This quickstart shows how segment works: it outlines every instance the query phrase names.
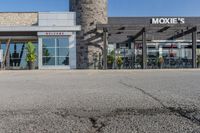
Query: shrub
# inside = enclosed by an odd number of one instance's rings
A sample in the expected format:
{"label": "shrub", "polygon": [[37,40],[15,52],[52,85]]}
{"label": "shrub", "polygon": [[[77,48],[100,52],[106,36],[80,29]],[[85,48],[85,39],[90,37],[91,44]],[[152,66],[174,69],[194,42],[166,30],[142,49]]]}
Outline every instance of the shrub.
{"label": "shrub", "polygon": [[35,62],[37,57],[35,53],[36,53],[36,49],[34,45],[33,46],[32,42],[28,42],[26,45],[27,54],[26,57],[26,61],[29,62]]}
{"label": "shrub", "polygon": [[116,61],[118,68],[122,68],[121,67],[123,63],[122,57],[118,56],[116,60]]}

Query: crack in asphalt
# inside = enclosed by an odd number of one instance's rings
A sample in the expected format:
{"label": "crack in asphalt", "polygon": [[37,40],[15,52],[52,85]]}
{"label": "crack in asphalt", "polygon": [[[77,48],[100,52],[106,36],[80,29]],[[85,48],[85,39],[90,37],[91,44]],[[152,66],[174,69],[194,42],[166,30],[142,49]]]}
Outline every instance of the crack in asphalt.
{"label": "crack in asphalt", "polygon": [[200,114],[198,110],[194,109],[189,110],[183,109],[180,107],[177,108],[171,107],[166,108],[168,109],[172,112],[173,112],[177,113],[183,117],[188,119],[192,121],[192,122],[197,124],[200,125],[200,118],[198,118]]}
{"label": "crack in asphalt", "polygon": [[103,130],[102,129],[106,126],[106,124],[102,122],[98,123],[98,119],[93,117],[90,117],[89,120],[91,121],[92,125],[92,132],[99,133]]}
{"label": "crack in asphalt", "polygon": [[[95,115],[91,115],[91,114],[86,111],[88,110],[83,110],[83,112],[76,112],[81,110],[80,109],[74,110],[73,110],[61,108],[54,111],[50,111],[49,113],[50,113],[54,114],[63,118],[64,119],[68,119],[68,117],[72,117],[79,118],[77,119],[81,121],[79,122],[84,122],[81,120],[86,119],[89,124],[91,123],[88,133],[100,133],[104,131],[104,127],[105,128],[111,124],[112,118],[119,117],[127,116],[128,119],[130,117],[128,116],[146,115],[151,116],[159,114],[170,114],[173,112],[177,113],[177,111],[176,110],[172,111],[174,108],[170,109],[172,110],[161,108],[138,109],[130,108],[119,108],[110,112],[99,114],[99,111],[95,110],[93,111],[96,112]],[[13,112],[4,112],[2,115],[0,112],[0,117],[6,117],[10,115],[14,116],[16,115],[25,114],[23,113],[27,114],[25,115],[34,114],[34,109],[33,112],[30,110],[19,110],[21,111]],[[133,123],[133,125],[132,125],[137,132],[139,133],[143,133],[145,131],[143,131],[137,126],[138,125]],[[189,113],[194,112],[191,110],[185,110],[185,112]],[[47,113],[49,112],[43,112],[43,113]],[[92,110],[88,111],[91,112],[91,111]]]}
{"label": "crack in asphalt", "polygon": [[[126,115],[128,116],[135,115],[133,116],[142,115],[147,115],[152,116],[158,114],[163,114],[170,113],[170,111],[158,108],[150,109],[144,109],[126,108],[122,108],[124,109],[119,108],[117,109],[112,111],[108,113],[98,114],[100,112],[97,112],[97,114],[93,116],[91,116],[85,109],[82,113],[82,115],[74,113],[76,111],[70,111],[66,109],[61,109],[53,113],[55,114],[64,118],[64,119],[68,117],[69,116],[75,117],[79,119],[84,118],[82,119],[87,119],[91,122],[92,126],[91,127],[91,131],[88,133],[101,133],[106,126],[108,126],[108,122],[110,121],[110,118],[114,118],[118,116],[122,116]],[[144,131],[140,130],[140,128],[135,124],[133,124],[133,125],[135,129],[138,133],[144,133]],[[105,120],[101,121],[99,120],[103,118]]]}
{"label": "crack in asphalt", "polygon": [[149,93],[144,90],[143,89],[136,86],[135,87],[131,85],[126,83],[121,80],[119,83],[129,88],[138,90],[144,94],[145,95],[155,100],[156,101],[164,108],[171,111],[171,112],[179,114],[180,116],[185,118],[191,121],[196,124],[200,125],[200,112],[196,109],[184,109],[180,107],[176,108],[177,107],[169,107],[164,104],[161,100]]}
{"label": "crack in asphalt", "polygon": [[[108,126],[109,121],[111,121],[110,118],[114,118],[120,116],[132,116],[143,115],[147,115],[152,116],[158,114],[169,114],[171,113],[169,110],[157,108],[151,109],[144,109],[126,108],[119,108],[107,113],[105,113],[99,114],[99,111],[96,111],[96,115],[94,115],[88,114],[87,110],[84,110],[81,114],[77,113],[79,114],[74,113],[77,111],[70,110],[72,111],[65,109],[58,109],[58,111],[53,113],[64,118],[64,119],[70,116],[75,117],[79,119],[88,119],[91,123],[91,131],[88,133],[99,133],[103,132],[103,129]],[[135,124],[133,124],[133,125],[135,129],[138,133],[144,133],[144,131],[140,130],[140,128]],[[95,112],[94,110],[93,114]],[[103,119],[103,121],[100,120]],[[79,110],[80,112],[80,109]]]}
{"label": "crack in asphalt", "polygon": [[99,117],[95,117],[87,116],[88,115],[84,116],[72,114],[68,113],[70,112],[65,109],[62,109],[62,111],[54,112],[54,114],[58,115],[64,118],[69,117],[67,116],[72,116],[78,118],[78,119],[83,118],[88,119],[91,123],[92,124],[90,133],[100,133],[105,126],[106,128],[106,124],[103,122],[98,122],[99,118],[100,119]]}

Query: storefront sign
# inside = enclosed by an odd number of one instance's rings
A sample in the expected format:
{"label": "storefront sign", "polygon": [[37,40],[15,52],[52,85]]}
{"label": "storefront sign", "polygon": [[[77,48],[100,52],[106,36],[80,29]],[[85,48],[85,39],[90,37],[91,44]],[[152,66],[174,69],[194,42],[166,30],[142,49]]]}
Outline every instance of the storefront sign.
{"label": "storefront sign", "polygon": [[185,18],[152,18],[151,21],[152,24],[185,24]]}
{"label": "storefront sign", "polygon": [[41,36],[68,36],[73,34],[70,32],[38,32],[38,35]]}
{"label": "storefront sign", "polygon": [[0,49],[0,62],[3,62],[3,51],[4,50]]}

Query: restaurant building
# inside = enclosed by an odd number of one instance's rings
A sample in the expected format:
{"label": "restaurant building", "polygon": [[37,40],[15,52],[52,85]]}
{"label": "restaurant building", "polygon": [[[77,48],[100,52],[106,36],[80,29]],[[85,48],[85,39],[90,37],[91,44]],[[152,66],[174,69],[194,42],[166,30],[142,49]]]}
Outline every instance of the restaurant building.
{"label": "restaurant building", "polygon": [[[1,67],[8,69],[27,69],[26,54],[27,54],[26,45],[28,42],[32,42],[36,48],[37,59],[35,63],[35,68],[38,69],[115,69],[148,69],[171,68],[196,68],[200,67],[200,17],[116,17],[106,17],[105,13],[101,22],[94,22],[101,18],[101,16],[92,15],[86,16],[91,13],[85,13],[77,7],[77,12],[37,12],[15,13],[0,13],[0,57]],[[96,11],[96,15],[102,12],[105,7],[103,6],[100,10]],[[87,12],[92,12],[92,10],[87,10]],[[95,16],[94,18],[90,16]]]}
{"label": "restaurant building", "polygon": [[81,30],[81,27],[78,25],[76,25],[76,13],[72,12],[31,12],[21,13],[23,12],[15,13],[7,13],[3,12],[5,13],[0,13],[0,50],[1,56],[0,54],[1,67],[4,67],[6,69],[27,69],[26,55],[27,53],[26,49],[26,45],[29,41],[34,44],[36,48],[37,59],[35,63],[35,69],[76,69],[77,64],[76,59],[76,32]]}
{"label": "restaurant building", "polygon": [[77,35],[77,64],[78,68],[85,69],[111,68],[114,69],[118,68],[131,69],[147,69],[170,68],[196,68],[200,66],[200,17],[161,16],[159,17],[155,16],[151,17],[108,17],[108,0],[69,0],[70,10],[77,13],[77,24],[82,26],[81,31]]}

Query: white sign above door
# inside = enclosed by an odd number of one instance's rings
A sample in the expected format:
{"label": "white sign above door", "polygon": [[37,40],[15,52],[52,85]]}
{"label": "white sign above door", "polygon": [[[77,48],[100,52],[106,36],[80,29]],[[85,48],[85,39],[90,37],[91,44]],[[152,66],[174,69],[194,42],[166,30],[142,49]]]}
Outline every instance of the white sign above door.
{"label": "white sign above door", "polygon": [[72,35],[72,32],[38,32],[38,34],[37,32],[38,36],[68,36]]}

